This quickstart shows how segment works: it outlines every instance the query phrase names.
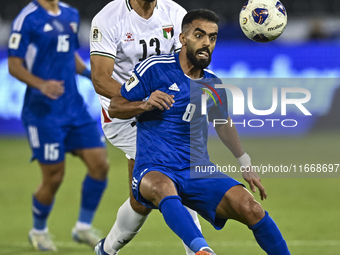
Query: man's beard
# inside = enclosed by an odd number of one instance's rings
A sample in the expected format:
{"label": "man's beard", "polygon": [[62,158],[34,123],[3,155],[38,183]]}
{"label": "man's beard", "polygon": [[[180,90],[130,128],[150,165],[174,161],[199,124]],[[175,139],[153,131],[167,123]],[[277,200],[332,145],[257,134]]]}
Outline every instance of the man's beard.
{"label": "man's beard", "polygon": [[[196,52],[193,51],[195,50],[191,50],[188,48],[186,55],[188,59],[195,68],[202,69],[206,68],[210,64],[211,60],[211,53],[209,49],[210,48],[203,48],[196,50]],[[203,50],[209,53],[209,58],[207,59],[202,59],[198,60],[196,57],[197,53],[201,51]]]}
{"label": "man's beard", "polygon": [[156,1],[154,0],[144,0],[142,1],[149,2],[150,3]]}

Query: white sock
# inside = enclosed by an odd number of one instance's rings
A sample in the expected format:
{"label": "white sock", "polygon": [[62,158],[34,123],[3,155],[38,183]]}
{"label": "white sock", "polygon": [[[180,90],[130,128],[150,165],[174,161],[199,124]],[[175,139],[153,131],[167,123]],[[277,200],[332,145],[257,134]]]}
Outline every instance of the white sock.
{"label": "white sock", "polygon": [[42,230],[40,230],[33,228],[32,231],[34,234],[40,234],[38,235],[48,233],[48,228],[47,227]]}
{"label": "white sock", "polygon": [[116,220],[110,232],[106,238],[104,244],[104,251],[110,254],[115,254],[131,240],[132,240],[134,236],[138,233],[141,227],[147,218],[148,216],[141,215],[133,210],[130,203],[130,199],[129,197],[119,209],[118,211]]}
{"label": "white sock", "polygon": [[[201,232],[201,227],[198,217],[197,212],[193,210],[188,207],[185,206],[191,215],[196,225],[199,229]],[[195,251],[194,253],[182,240],[187,255],[195,255]]]}
{"label": "white sock", "polygon": [[86,230],[91,229],[92,225],[90,224],[78,221],[77,222],[75,228],[78,230],[83,231],[81,230]]}

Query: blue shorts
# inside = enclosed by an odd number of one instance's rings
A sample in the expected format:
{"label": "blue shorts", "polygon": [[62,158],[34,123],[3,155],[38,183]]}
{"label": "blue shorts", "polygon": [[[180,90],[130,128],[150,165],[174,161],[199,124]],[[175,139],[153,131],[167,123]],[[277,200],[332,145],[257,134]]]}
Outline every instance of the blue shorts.
{"label": "blue shorts", "polygon": [[164,174],[174,181],[178,194],[181,198],[184,205],[194,210],[213,225],[217,229],[222,229],[228,219],[216,218],[216,210],[225,193],[232,187],[238,185],[244,185],[234,179],[223,173],[219,172],[209,175],[209,178],[190,178],[190,168],[184,169],[180,171],[172,171],[170,168],[160,166],[156,167],[151,167],[144,169],[134,169],[133,174],[132,186],[133,194],[137,201],[149,208],[158,209],[152,203],[142,197],[139,191],[140,182],[145,174],[152,171],[157,171]]}
{"label": "blue shorts", "polygon": [[26,124],[24,123],[25,128],[28,135],[30,146],[32,150],[32,160],[36,159],[43,164],[55,164],[64,161],[65,153],[80,149],[86,149],[100,147],[105,147],[105,138],[100,134],[96,121],[91,121],[78,126],[55,126],[53,127],[49,126]]}

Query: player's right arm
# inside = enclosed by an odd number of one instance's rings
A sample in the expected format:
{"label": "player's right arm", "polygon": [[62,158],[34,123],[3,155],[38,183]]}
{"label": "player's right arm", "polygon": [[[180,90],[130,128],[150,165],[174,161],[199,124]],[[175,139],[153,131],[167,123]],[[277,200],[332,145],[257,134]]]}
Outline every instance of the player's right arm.
{"label": "player's right arm", "polygon": [[[155,109],[165,110],[165,109],[169,110],[173,106],[174,100],[174,96],[161,91],[158,88],[157,82],[155,82],[153,77],[158,75],[155,72],[155,67],[151,65],[151,66],[145,68],[138,71],[139,65],[137,65],[134,70],[130,78],[121,88],[120,93],[115,96],[111,99],[108,111],[110,117],[113,118],[128,119],[147,111],[151,111]],[[146,60],[140,63],[141,67],[148,60]],[[142,72],[142,76],[141,76],[139,72]]]}
{"label": "player's right arm", "polygon": [[165,110],[163,109],[169,110],[173,106],[174,100],[174,96],[163,92],[158,90],[155,90],[146,101],[130,101],[122,96],[120,92],[114,97],[111,100],[110,105],[108,110],[110,118],[129,119],[147,111],[151,111],[156,109]]}
{"label": "player's right arm", "polygon": [[91,76],[96,93],[109,99],[115,96],[120,91],[122,84],[111,77],[114,70],[118,44],[119,44],[119,37],[118,39],[120,21],[118,15],[112,14],[111,5],[115,3],[111,3],[103,8],[93,19],[91,24],[90,45]]}
{"label": "player's right arm", "polygon": [[52,99],[58,99],[64,92],[63,81],[51,80],[44,80],[32,74],[23,66],[24,60],[18,57],[13,57],[13,56],[8,58],[8,65],[9,73],[16,78],[21,81],[25,83],[29,86],[38,89],[44,95]]}
{"label": "player's right arm", "polygon": [[12,29],[8,44],[8,65],[9,73],[16,78],[31,87],[40,90],[42,94],[52,99],[58,99],[64,92],[63,81],[49,80],[44,80],[36,76],[30,72],[28,70],[24,65],[24,61],[27,51],[28,46],[32,43],[32,38],[36,37],[34,34],[36,29],[33,21],[34,17],[29,15],[34,12],[35,8],[31,8],[26,11],[21,12],[18,16],[13,22]]}
{"label": "player's right arm", "polygon": [[114,69],[115,59],[107,57],[93,54],[90,58],[91,64],[91,70],[92,82],[94,86],[96,93],[110,99],[115,96],[119,92],[121,88],[121,84],[117,81],[111,77],[112,73]]}

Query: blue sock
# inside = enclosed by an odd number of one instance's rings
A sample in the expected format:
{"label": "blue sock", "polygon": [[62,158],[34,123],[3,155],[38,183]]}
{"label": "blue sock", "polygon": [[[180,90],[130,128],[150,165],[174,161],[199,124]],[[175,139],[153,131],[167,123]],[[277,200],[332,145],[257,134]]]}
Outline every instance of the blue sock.
{"label": "blue sock", "polygon": [[45,205],[41,204],[33,195],[32,203],[33,223],[33,228],[37,229],[38,230],[43,230],[46,228],[47,224],[47,219],[51,210],[53,206],[53,202],[51,205]]}
{"label": "blue sock", "polygon": [[168,196],[163,198],[159,205],[159,209],[163,215],[164,219],[167,224],[183,241],[189,248],[195,252],[197,252],[203,247],[208,247],[208,245],[202,234],[195,224],[190,214],[187,210],[182,204],[180,196]]}
{"label": "blue sock", "polygon": [[259,222],[254,225],[249,227],[252,231],[258,243],[263,250],[269,255],[290,255],[287,245],[281,233],[276,224],[266,211],[264,216]]}
{"label": "blue sock", "polygon": [[79,222],[82,222],[88,224],[92,224],[93,218],[96,211],[98,205],[101,199],[103,193],[107,185],[107,180],[101,181],[96,180],[87,175],[84,181],[83,180],[82,198],[80,211],[78,219]]}

